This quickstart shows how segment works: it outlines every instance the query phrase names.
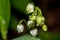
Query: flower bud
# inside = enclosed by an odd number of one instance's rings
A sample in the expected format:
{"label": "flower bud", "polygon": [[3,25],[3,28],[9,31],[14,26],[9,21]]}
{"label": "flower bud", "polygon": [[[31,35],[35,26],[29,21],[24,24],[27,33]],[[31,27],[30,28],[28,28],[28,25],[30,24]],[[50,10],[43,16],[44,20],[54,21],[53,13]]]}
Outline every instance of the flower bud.
{"label": "flower bud", "polygon": [[24,31],[24,27],[21,23],[21,25],[17,25],[17,29],[18,33],[19,33]]}
{"label": "flower bud", "polygon": [[42,30],[47,31],[47,27],[48,26],[44,25],[42,26]]}
{"label": "flower bud", "polygon": [[45,20],[44,17],[37,16],[37,20],[36,21],[39,26],[43,25]]}
{"label": "flower bud", "polygon": [[34,4],[30,3],[29,3],[26,8],[27,13],[32,13],[34,10]]}
{"label": "flower bud", "polygon": [[31,20],[30,19],[27,23],[27,27],[32,28],[30,27],[35,27],[35,22]]}
{"label": "flower bud", "polygon": [[36,16],[32,16],[31,18],[30,16],[30,20],[36,21]]}
{"label": "flower bud", "polygon": [[30,34],[33,36],[37,36],[38,32],[38,30],[36,29],[32,29],[31,31],[30,29]]}

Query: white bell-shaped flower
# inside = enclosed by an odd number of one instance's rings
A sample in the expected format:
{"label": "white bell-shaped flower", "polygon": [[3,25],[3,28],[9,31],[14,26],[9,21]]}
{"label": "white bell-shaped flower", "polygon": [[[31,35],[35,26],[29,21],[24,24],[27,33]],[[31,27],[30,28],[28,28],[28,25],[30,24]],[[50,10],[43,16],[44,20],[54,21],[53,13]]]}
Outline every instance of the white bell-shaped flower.
{"label": "white bell-shaped flower", "polygon": [[30,19],[27,23],[27,27],[32,28],[30,27],[35,27],[35,22],[31,20]]}
{"label": "white bell-shaped flower", "polygon": [[31,31],[30,29],[30,34],[33,36],[37,36],[38,32],[38,30],[36,29],[32,29]]}
{"label": "white bell-shaped flower", "polygon": [[26,8],[27,13],[32,13],[34,10],[34,4],[30,3],[29,3]]}
{"label": "white bell-shaped flower", "polygon": [[18,33],[19,33],[24,31],[24,27],[21,23],[21,25],[17,25],[17,29]]}

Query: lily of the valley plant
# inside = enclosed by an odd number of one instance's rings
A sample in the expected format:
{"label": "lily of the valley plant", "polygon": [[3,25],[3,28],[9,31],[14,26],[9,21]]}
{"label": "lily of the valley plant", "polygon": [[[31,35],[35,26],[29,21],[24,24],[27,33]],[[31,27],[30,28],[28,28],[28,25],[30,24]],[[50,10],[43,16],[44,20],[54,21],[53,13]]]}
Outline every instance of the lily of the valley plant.
{"label": "lily of the valley plant", "polygon": [[[26,22],[24,18],[24,21],[26,24],[28,31],[29,29],[30,35],[35,36],[39,35],[38,34],[38,30],[37,27],[42,27],[42,30],[47,31],[47,26],[44,24],[45,20],[44,16],[42,16],[42,12],[40,8],[39,10],[39,7],[35,6],[34,5],[33,3],[29,3],[26,8],[26,11],[29,16],[29,20]],[[22,19],[17,26],[17,29],[18,33],[25,31],[24,30],[24,25],[20,23],[24,22],[23,21]]]}

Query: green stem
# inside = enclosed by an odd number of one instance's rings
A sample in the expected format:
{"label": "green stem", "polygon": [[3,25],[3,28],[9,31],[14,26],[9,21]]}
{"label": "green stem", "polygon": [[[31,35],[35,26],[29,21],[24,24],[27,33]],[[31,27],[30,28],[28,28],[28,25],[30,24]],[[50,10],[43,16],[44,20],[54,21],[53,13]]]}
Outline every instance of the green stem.
{"label": "green stem", "polygon": [[37,9],[38,16],[42,16],[42,13],[39,7],[35,7],[36,11]]}
{"label": "green stem", "polygon": [[42,16],[42,12],[41,9],[38,8],[38,15],[41,16]]}
{"label": "green stem", "polygon": [[32,16],[35,15],[42,16],[42,14],[41,10],[37,7],[35,5],[35,10],[32,15]]}
{"label": "green stem", "polygon": [[37,10],[38,10],[35,6],[35,10],[32,15],[37,15]]}
{"label": "green stem", "polygon": [[26,24],[26,20],[24,19],[20,21],[19,24],[20,24],[24,21]]}

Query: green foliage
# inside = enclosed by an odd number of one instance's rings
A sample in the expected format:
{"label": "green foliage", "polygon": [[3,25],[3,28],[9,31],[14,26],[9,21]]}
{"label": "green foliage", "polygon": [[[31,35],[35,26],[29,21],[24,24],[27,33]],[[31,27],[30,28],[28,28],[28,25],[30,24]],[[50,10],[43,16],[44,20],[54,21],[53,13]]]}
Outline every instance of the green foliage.
{"label": "green foliage", "polygon": [[40,38],[29,36],[31,35],[24,35],[24,36],[16,38],[17,39],[12,39],[15,40],[42,40]]}
{"label": "green foliage", "polygon": [[49,32],[41,31],[40,29],[38,36],[40,38],[43,40],[48,40],[49,36],[50,37],[48,33]]}
{"label": "green foliage", "polygon": [[8,27],[10,19],[10,0],[0,0],[0,32],[2,36],[3,39],[7,39],[7,35]]}
{"label": "green foliage", "polygon": [[46,32],[41,30],[40,29],[38,36],[40,38],[42,39],[40,40],[60,40],[60,35],[57,33]]}

